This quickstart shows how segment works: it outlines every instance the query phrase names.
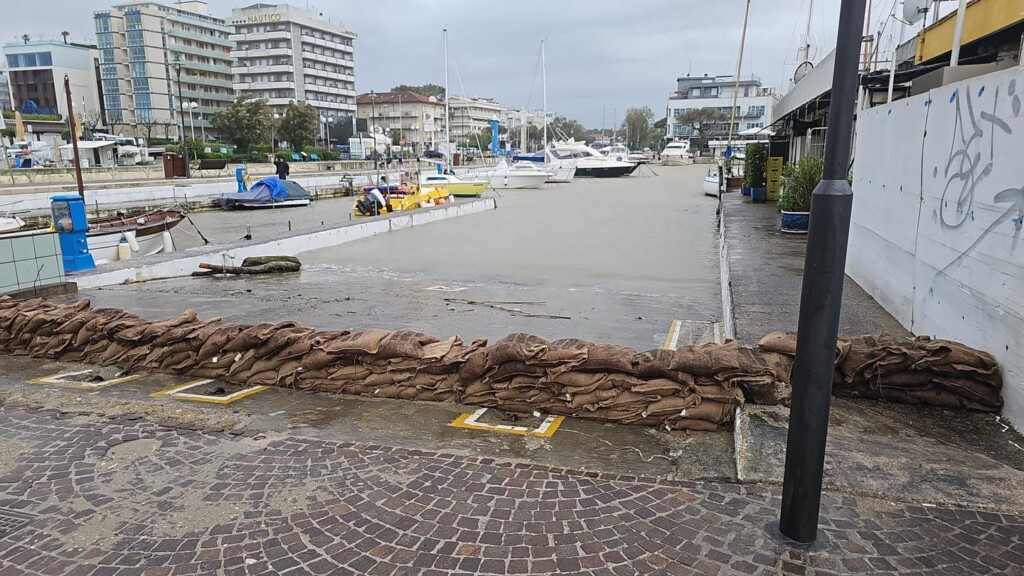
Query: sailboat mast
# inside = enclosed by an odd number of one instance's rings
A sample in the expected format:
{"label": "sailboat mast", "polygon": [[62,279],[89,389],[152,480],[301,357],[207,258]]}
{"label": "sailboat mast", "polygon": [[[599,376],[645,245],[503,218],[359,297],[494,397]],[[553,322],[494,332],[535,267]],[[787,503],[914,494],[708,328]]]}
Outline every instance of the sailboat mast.
{"label": "sailboat mast", "polygon": [[805,36],[805,42],[802,50],[803,56],[801,63],[810,61],[810,54],[811,43],[810,37],[812,28],[813,14],[814,0],[809,0],[809,7],[807,24]]}
{"label": "sailboat mast", "polygon": [[444,154],[450,157],[447,159],[451,162],[450,137],[450,106],[448,56],[448,35],[447,28],[443,29],[444,43],[444,59],[445,117],[445,149]]}
{"label": "sailboat mast", "polygon": [[543,150],[546,151],[548,142],[547,121],[547,97],[546,74],[546,61],[545,44],[546,40],[541,40],[542,79],[543,105]]}
{"label": "sailboat mast", "polygon": [[736,73],[730,123],[727,150],[731,150],[731,146],[733,140],[740,81],[745,44],[748,25],[751,0],[747,0],[744,20],[741,38],[740,49]]}

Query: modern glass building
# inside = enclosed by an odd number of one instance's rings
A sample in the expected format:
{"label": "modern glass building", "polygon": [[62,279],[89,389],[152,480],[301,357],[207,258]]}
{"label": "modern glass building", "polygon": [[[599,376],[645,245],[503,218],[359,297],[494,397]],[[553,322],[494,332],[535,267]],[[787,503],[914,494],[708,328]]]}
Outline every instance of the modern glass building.
{"label": "modern glass building", "polygon": [[98,11],[94,16],[100,59],[102,90],[108,124],[119,133],[152,138],[177,138],[179,130],[184,129],[186,135],[209,140],[215,137],[210,122],[211,116],[235,100],[232,82],[230,29],[225,20],[208,14],[205,0],[190,0],[168,6],[155,2],[135,2],[113,6],[110,10]]}

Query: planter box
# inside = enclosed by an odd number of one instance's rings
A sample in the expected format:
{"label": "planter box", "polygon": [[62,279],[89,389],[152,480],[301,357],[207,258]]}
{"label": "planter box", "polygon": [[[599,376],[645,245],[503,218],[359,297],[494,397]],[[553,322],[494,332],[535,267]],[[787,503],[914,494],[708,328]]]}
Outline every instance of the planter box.
{"label": "planter box", "polygon": [[766,202],[767,198],[767,188],[748,188],[749,193],[751,197],[751,202],[757,204],[761,204]]}
{"label": "planter box", "polygon": [[727,189],[731,190],[740,189],[743,185],[743,178],[740,176],[732,176],[726,178]]}
{"label": "planter box", "polygon": [[751,189],[748,185],[744,184],[743,185],[741,191],[742,195],[745,196],[750,196],[751,194]]}
{"label": "planter box", "polygon": [[783,233],[802,234],[806,234],[808,230],[810,212],[791,212],[781,211],[781,229]]}

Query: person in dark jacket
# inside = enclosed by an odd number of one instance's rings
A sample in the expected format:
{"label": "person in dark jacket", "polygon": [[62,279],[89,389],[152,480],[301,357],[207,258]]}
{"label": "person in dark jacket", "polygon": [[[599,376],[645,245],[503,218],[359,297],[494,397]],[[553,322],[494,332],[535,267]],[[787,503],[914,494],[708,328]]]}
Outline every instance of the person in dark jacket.
{"label": "person in dark jacket", "polygon": [[278,178],[282,180],[286,180],[290,173],[290,169],[289,165],[286,161],[279,159],[275,160],[276,169],[276,173]]}

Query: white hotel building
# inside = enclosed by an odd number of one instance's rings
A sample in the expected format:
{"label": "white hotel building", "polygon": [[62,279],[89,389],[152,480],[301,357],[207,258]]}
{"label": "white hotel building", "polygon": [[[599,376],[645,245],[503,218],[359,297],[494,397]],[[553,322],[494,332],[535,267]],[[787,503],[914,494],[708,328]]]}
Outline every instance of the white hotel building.
{"label": "white hotel building", "polygon": [[231,54],[233,58],[234,90],[240,95],[266,99],[276,112],[282,113],[289,102],[306,102],[316,108],[322,118],[354,117],[356,112],[355,71],[353,43],[357,35],[339,24],[328,21],[323,16],[295,6],[258,3],[233,10],[229,23],[235,29],[229,39],[235,44]]}

